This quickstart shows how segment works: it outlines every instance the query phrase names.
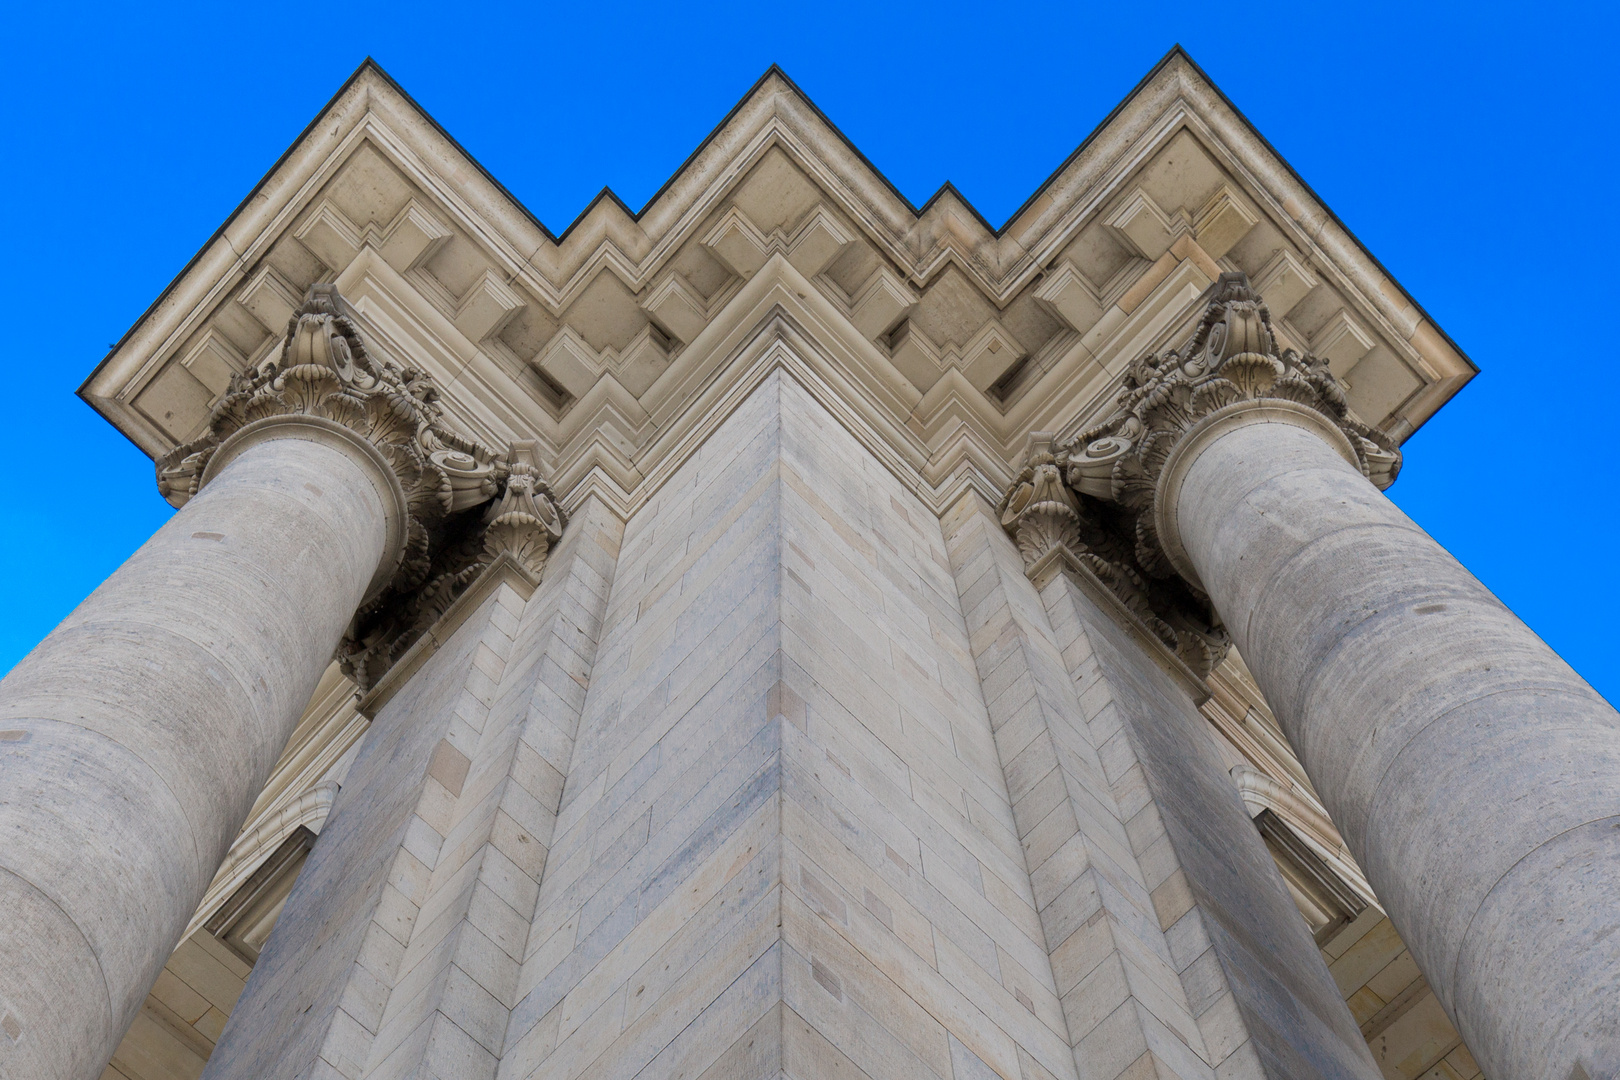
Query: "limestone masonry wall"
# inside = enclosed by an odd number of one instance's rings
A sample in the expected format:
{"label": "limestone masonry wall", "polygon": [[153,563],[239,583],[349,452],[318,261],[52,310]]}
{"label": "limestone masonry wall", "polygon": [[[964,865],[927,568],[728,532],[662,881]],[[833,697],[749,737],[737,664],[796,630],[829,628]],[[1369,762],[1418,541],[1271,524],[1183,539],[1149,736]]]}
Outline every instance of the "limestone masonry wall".
{"label": "limestone masonry wall", "polygon": [[937,521],[795,382],[771,376],[628,525],[550,861],[545,871],[501,1076],[804,1076],[1071,1077],[1075,1069]]}
{"label": "limestone masonry wall", "polygon": [[1221,1075],[1263,1070],[1267,1077],[1376,1075],[1371,1056],[1222,761],[1213,734],[1184,687],[1122,633],[1118,623],[1066,574],[1048,581],[1041,593],[1099,743],[1101,764],[1126,818],[1125,827],[1157,919],[1213,1060],[1236,1059]]}
{"label": "limestone masonry wall", "polygon": [[986,504],[970,493],[941,521],[788,373],[768,375],[627,524],[594,499],[576,511],[534,594],[502,578],[383,707],[205,1076],[574,1080],[614,1077],[1085,1080],[1375,1075],[1375,1069],[1221,764],[1191,696],[1064,574],[1038,588]]}
{"label": "limestone masonry wall", "polygon": [[591,502],[580,509],[549,563],[544,582],[526,603],[511,585],[500,585],[380,712],[309,867],[287,903],[288,927],[261,959],[254,985],[238,1006],[207,1077],[342,1076],[494,1076],[528,927],[585,690],[623,526],[613,515]]}

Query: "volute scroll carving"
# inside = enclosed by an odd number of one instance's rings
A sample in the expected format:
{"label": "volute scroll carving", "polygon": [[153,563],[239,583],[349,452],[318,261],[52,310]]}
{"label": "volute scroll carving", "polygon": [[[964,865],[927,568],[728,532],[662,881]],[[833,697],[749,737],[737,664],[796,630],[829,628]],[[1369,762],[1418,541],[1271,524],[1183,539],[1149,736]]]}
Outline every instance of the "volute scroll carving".
{"label": "volute scroll carving", "polygon": [[1129,368],[1113,414],[1069,442],[1054,443],[1050,435],[1033,435],[1024,467],[1000,504],[1002,524],[1017,540],[1028,568],[1060,547],[1098,577],[1161,641],[1199,674],[1205,674],[1224,656],[1230,640],[1203,591],[1188,574],[1178,573],[1161,533],[1157,502],[1172,452],[1195,427],[1218,412],[1265,406],[1308,411],[1313,423],[1381,490],[1394,481],[1401,455],[1391,439],[1354,417],[1342,387],[1322,359],[1277,348],[1267,307],[1242,273],[1227,273],[1212,286],[1202,318],[1185,346],[1141,358]]}
{"label": "volute scroll carving", "polygon": [[211,479],[236,434],[271,417],[306,418],[326,426],[336,424],[374,449],[399,483],[405,508],[403,549],[391,574],[384,574],[363,603],[336,655],[346,673],[367,690],[499,554],[507,553],[537,581],[551,543],[560,536],[565,520],[539,473],[532,442],[517,443],[504,455],[461,433],[446,418],[439,389],[428,373],[368,353],[353,312],[332,284],[316,284],[290,319],[281,351],[254,368],[235,375],[201,436],[161,456],[155,463],[159,492],[179,509]]}

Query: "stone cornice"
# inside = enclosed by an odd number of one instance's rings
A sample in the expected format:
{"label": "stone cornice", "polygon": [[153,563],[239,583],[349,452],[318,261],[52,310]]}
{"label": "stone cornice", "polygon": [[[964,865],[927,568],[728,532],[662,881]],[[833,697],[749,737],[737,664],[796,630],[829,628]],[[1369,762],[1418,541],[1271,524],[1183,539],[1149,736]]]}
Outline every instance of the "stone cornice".
{"label": "stone cornice", "polygon": [[[1073,272],[1067,253],[1086,229],[1119,238],[1120,205],[1142,200],[1140,175],[1175,140],[1190,137],[1223,176],[1238,218],[1274,229],[1287,257],[1336,290],[1350,325],[1415,387],[1386,421],[1403,436],[1473,371],[1183,53],[1166,58],[1001,230],[992,230],[949,188],[919,210],[910,206],[781,73],[768,73],[639,215],[601,198],[558,238],[551,235],[374,65],[363,66],[230,221],[87,381],[80,393],[154,456],[174,446],[170,382],[196,394],[212,370],[255,362],[259,354],[237,328],[275,306],[298,277],[290,267],[314,251],[361,314],[379,351],[430,371],[467,429],[489,445],[534,438],[536,458],[571,504],[580,483],[618,487],[610,502],[634,503],[657,446],[677,446],[684,413],[774,309],[801,323],[860,385],[861,409],[921,438],[934,482],[969,470],[983,489],[999,488],[1016,468],[1024,432],[1086,422],[1111,397],[1129,362],[1181,334],[1195,298],[1229,260],[1216,258],[1218,230],[1187,210],[1169,224],[1178,240],[1152,264],[1140,255],[1102,287]],[[957,274],[994,308],[978,338],[955,344],[912,328],[926,361],[923,383],[889,330]],[[653,310],[661,322],[651,343],[596,348],[572,329],[571,306],[606,276],[631,296],[625,319]],[[754,172],[778,158],[789,161],[814,189],[819,208],[774,230],[752,222],[737,202]],[[413,192],[405,211],[381,210],[368,223],[333,187],[366,154],[385,162]],[[526,309],[563,323],[539,354],[514,353],[497,329]],[[679,268],[699,249],[741,261],[711,294],[694,294]],[[1001,321],[1032,295],[1060,332],[1021,344]],[[419,260],[455,244],[471,282],[447,291]],[[824,259],[860,248],[879,269],[845,292]],[[572,377],[565,393],[545,381]]]}

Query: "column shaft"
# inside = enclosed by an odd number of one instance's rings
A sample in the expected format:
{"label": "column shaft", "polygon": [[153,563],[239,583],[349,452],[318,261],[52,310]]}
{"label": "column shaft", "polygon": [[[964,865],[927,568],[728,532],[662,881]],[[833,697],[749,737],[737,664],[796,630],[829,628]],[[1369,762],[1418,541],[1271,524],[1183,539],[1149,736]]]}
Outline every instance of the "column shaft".
{"label": "column shaft", "polygon": [[1252,423],[1189,434],[1177,453],[1189,462],[1172,492],[1181,545],[1274,709],[1315,785],[1443,1005],[1492,1080],[1614,1075],[1620,1063],[1620,920],[1613,900],[1620,886],[1620,716],[1450,555],[1384,497],[1314,431],[1257,415]]}
{"label": "column shaft", "polygon": [[0,926],[1,1075],[35,1078],[91,1078],[97,1076],[162,967],[260,789],[382,559],[396,502],[380,460],[351,437],[317,425],[287,424],[263,431],[0,683],[0,906],[7,914]]}

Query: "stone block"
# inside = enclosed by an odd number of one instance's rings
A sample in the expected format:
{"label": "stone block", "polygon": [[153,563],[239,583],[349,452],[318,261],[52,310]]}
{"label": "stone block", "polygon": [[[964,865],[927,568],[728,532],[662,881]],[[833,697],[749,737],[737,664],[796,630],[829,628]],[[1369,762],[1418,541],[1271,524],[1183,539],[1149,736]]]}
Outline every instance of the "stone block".
{"label": "stone block", "polygon": [[363,233],[331,200],[321,200],[292,234],[300,242],[336,276],[344,270],[359,252],[363,242]]}
{"label": "stone block", "polygon": [[454,233],[428,208],[415,199],[410,199],[383,231],[380,252],[385,260],[395,271],[404,274],[431,258]]}
{"label": "stone block", "polygon": [[1048,275],[1035,292],[1036,298],[1040,300],[1073,330],[1084,333],[1097,323],[1103,312],[1103,304],[1094,287],[1072,263],[1064,262]]}
{"label": "stone block", "polygon": [[1253,279],[1254,287],[1265,300],[1274,318],[1282,319],[1318,284],[1318,276],[1287,247],[1280,249]]}
{"label": "stone block", "polygon": [[1172,219],[1145,190],[1136,188],[1105,218],[1105,222],[1132,248],[1149,260],[1157,260],[1165,253],[1180,233],[1187,228],[1185,222]]}
{"label": "stone block", "polygon": [[1221,259],[1261,220],[1244,198],[1229,186],[1223,184],[1193,217],[1193,234],[1199,246],[1213,259]]}
{"label": "stone block", "polygon": [[705,302],[678,273],[672,273],[652,289],[639,306],[670,335],[679,342],[690,343],[707,323]]}
{"label": "stone block", "polygon": [[886,266],[879,266],[852,296],[852,320],[860,332],[870,341],[886,334],[916,306],[916,297],[908,285]]}

